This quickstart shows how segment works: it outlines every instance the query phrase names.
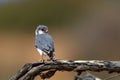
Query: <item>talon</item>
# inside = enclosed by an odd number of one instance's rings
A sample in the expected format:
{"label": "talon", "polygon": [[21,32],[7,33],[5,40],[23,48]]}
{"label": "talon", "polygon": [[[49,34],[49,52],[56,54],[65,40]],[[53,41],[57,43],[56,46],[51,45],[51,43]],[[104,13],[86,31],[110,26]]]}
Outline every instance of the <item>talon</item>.
{"label": "talon", "polygon": [[43,64],[45,61],[46,60],[42,60]]}
{"label": "talon", "polygon": [[50,61],[50,59],[47,59],[47,61]]}

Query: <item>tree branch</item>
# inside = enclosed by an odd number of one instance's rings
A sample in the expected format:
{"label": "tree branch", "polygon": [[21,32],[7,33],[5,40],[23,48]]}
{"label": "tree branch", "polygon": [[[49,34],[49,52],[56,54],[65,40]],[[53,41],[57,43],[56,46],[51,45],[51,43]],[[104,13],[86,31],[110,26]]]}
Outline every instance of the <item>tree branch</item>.
{"label": "tree branch", "polygon": [[119,73],[120,71],[120,61],[106,61],[100,60],[102,61],[96,60],[87,61],[81,60],[74,60],[76,61],[70,60],[58,60],[54,62],[52,61],[45,61],[44,63],[42,62],[36,62],[28,63],[23,66],[21,70],[20,70],[8,80],[19,80],[22,76],[23,78],[23,80],[34,80],[34,78],[38,75],[40,75],[41,78],[44,79],[52,77],[55,73],[57,71],[72,71],[82,73],[80,72],[87,71],[95,71],[93,72],[108,71],[110,73],[115,72]]}

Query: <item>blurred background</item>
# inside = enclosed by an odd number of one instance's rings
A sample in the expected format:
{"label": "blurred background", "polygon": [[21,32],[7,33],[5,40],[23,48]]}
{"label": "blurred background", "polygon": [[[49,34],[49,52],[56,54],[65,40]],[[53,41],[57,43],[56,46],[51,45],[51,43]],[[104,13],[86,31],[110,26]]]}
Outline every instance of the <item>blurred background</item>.
{"label": "blurred background", "polygon": [[[80,60],[120,60],[120,1],[118,0],[50,0],[52,1],[44,0],[0,0],[0,54],[0,80],[7,80],[14,74],[26,63],[32,62],[40,60],[40,57],[37,51],[34,46],[35,29],[39,24],[43,24],[49,27],[49,32],[52,36],[54,40],[55,44],[56,53],[55,51],[56,57],[59,59]],[[50,80],[59,80],[63,79],[72,80],[75,73],[73,72],[57,72]],[[92,73],[95,75],[101,78],[105,78],[114,74],[107,74],[107,72],[101,72],[99,73]],[[40,80],[39,76],[34,80]],[[116,79],[112,79],[114,80],[118,80],[118,78]]]}

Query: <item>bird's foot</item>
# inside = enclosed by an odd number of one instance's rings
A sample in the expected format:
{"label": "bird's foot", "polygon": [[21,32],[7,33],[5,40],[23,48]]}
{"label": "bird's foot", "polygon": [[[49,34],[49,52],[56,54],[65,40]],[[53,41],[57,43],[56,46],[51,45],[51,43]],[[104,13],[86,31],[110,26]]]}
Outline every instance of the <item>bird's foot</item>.
{"label": "bird's foot", "polygon": [[51,61],[51,59],[47,59],[47,61]]}
{"label": "bird's foot", "polygon": [[42,60],[40,61],[44,63],[45,61],[46,60]]}
{"label": "bird's foot", "polygon": [[54,62],[58,60],[56,59],[48,59],[48,61],[53,61]]}
{"label": "bird's foot", "polygon": [[43,62],[44,64],[45,60],[39,60],[39,62]]}
{"label": "bird's foot", "polygon": [[54,57],[50,59],[54,62],[58,60]]}
{"label": "bird's foot", "polygon": [[56,59],[47,59],[47,61],[56,61]]}

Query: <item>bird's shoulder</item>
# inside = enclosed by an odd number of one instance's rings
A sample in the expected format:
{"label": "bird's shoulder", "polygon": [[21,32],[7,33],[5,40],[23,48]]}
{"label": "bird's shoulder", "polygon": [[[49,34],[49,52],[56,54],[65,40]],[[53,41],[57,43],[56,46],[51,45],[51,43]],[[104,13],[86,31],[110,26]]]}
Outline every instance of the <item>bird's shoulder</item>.
{"label": "bird's shoulder", "polygon": [[53,38],[48,34],[39,34],[41,35],[36,35],[37,38]]}
{"label": "bird's shoulder", "polygon": [[48,34],[40,34],[42,35],[37,35],[36,38],[37,42],[44,44],[48,44],[50,46],[54,46],[54,43],[52,37]]}

